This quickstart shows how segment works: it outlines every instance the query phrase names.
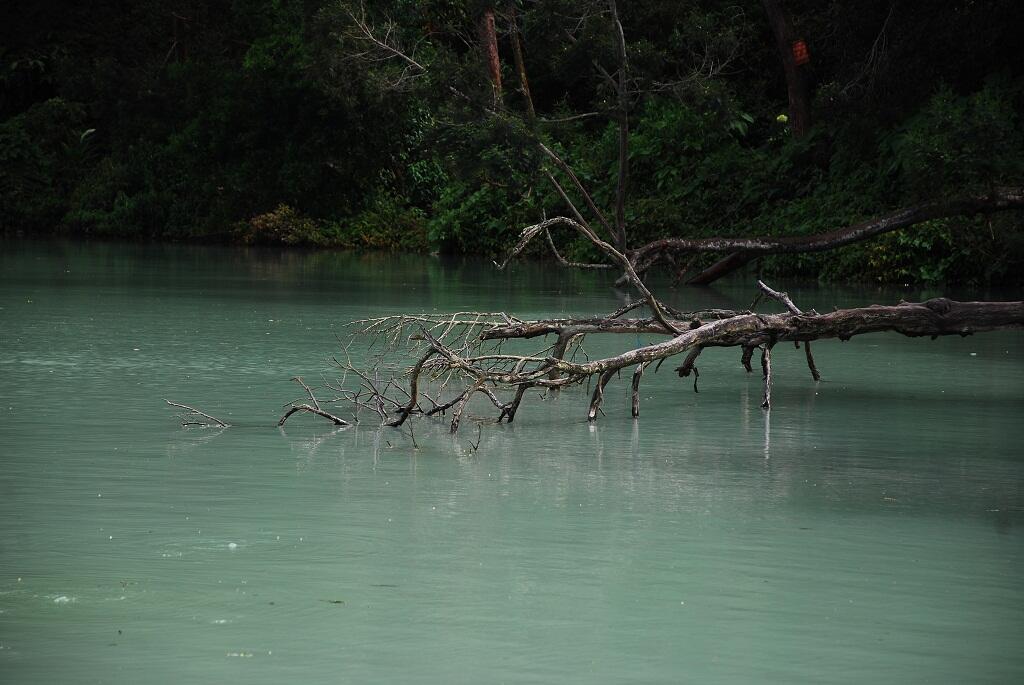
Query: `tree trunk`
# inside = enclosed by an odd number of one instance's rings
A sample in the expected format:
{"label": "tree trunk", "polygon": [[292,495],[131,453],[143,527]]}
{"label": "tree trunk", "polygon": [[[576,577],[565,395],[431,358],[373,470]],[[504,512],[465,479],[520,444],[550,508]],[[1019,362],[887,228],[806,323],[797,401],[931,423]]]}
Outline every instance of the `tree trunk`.
{"label": "tree trunk", "polygon": [[811,125],[810,103],[805,80],[793,52],[795,37],[789,17],[777,0],[761,0],[766,12],[775,37],[786,78],[789,102],[789,123],[792,134],[797,137],[804,135]]}
{"label": "tree trunk", "polygon": [[627,90],[627,82],[628,62],[623,28],[619,18],[615,1],[609,0],[609,8],[615,25],[619,63],[616,86],[618,113],[618,170],[616,188],[615,215],[616,225],[616,247],[622,252],[626,252],[627,246],[625,219],[625,202],[629,173],[629,153],[628,149],[629,131],[629,98]]}
{"label": "tree trunk", "polygon": [[502,88],[500,62],[497,42],[494,11],[493,7],[488,7],[482,14],[480,22],[480,39],[485,53],[490,80],[494,95],[494,101],[497,106],[501,103],[502,95]]}
{"label": "tree trunk", "polygon": [[523,51],[520,32],[518,27],[516,9],[516,0],[510,0],[509,5],[510,38],[513,50],[514,62],[519,82],[519,89],[524,99],[528,117],[532,121],[537,117],[535,112],[524,62]]}

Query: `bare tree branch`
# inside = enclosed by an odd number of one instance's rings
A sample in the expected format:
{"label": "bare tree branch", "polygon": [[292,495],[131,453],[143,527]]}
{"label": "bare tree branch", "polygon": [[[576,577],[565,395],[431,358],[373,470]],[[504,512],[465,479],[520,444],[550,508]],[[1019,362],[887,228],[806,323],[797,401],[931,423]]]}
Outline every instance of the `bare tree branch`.
{"label": "bare tree branch", "polygon": [[[209,426],[211,422],[219,427],[225,428],[231,425],[219,419],[190,406],[170,401],[165,398],[164,401],[170,406],[186,410],[186,413],[180,415],[182,426],[196,425],[197,426]],[[205,419],[209,422],[201,421],[190,421],[188,417],[197,416]]]}
{"label": "bare tree branch", "polygon": [[[776,291],[771,288],[762,281],[758,280],[757,285],[764,293],[782,303],[791,313],[799,315],[803,313],[792,301],[787,293]],[[806,361],[814,381],[820,381],[820,374],[816,366],[811,349],[811,341],[805,341],[804,345]]]}
{"label": "bare tree branch", "polygon": [[631,283],[643,296],[655,317],[667,330],[675,333],[679,332],[666,317],[660,304],[634,270],[631,260],[606,242],[601,239],[586,226],[566,217],[555,217],[526,228],[522,232],[519,241],[499,268],[504,268],[513,257],[520,253],[537,234],[555,225],[564,224],[575,229],[586,237],[597,247],[606,254],[613,258],[623,268]]}
{"label": "bare tree branch", "polygon": [[739,268],[757,256],[771,254],[786,254],[827,251],[936,219],[1000,212],[1024,207],[1024,187],[1001,187],[981,195],[924,202],[899,209],[881,216],[848,226],[809,236],[717,237],[699,239],[667,238],[653,241],[631,252],[633,264],[644,264],[657,252],[691,253],[696,252],[727,252],[732,253],[713,268],[713,277],[707,277],[705,271],[688,282],[706,284]]}

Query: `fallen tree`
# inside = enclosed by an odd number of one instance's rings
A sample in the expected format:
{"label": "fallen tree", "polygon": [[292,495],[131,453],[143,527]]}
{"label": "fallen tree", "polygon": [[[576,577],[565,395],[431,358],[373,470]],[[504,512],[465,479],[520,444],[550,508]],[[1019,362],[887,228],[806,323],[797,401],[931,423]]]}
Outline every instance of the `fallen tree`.
{"label": "fallen tree", "polygon": [[[967,336],[978,332],[1024,327],[1024,302],[960,302],[944,298],[838,310],[823,314],[802,311],[788,296],[758,280],[759,293],[785,305],[786,314],[764,314],[751,311],[713,310],[681,312],[661,302],[644,282],[634,251],[630,256],[600,237],[583,218],[553,177],[548,176],[577,218],[554,217],[525,228],[499,269],[503,268],[542,233],[552,245],[550,230],[569,226],[625,271],[623,278],[640,293],[641,299],[606,315],[586,318],[524,321],[504,312],[391,316],[355,322],[354,337],[370,336],[380,351],[363,370],[350,361],[333,360],[345,372],[339,383],[325,385],[336,394],[332,402],[349,403],[357,417],[361,408],[374,412],[384,425],[399,428],[416,416],[430,417],[452,412],[450,431],[457,432],[468,403],[477,393],[485,396],[497,411],[496,421],[512,422],[529,388],[553,391],[594,381],[587,417],[592,422],[600,413],[608,383],[625,369],[633,369],[631,388],[632,416],[639,417],[640,387],[645,370],[654,363],[656,372],[666,359],[686,354],[676,371],[681,378],[699,374],[695,361],[707,347],[739,347],[743,367],[751,373],[753,355],[759,352],[763,385],[762,408],[771,409],[772,349],[781,342],[803,343],[808,367],[815,383],[821,379],[809,343],[817,340],[850,338],[867,333],[894,332],[910,337]],[[877,221],[806,238],[713,239],[705,242],[670,238],[660,242],[665,250],[744,249],[753,254],[830,248],[950,212],[985,211],[1019,205],[1023,198],[1020,190],[1006,190],[1000,194],[946,203],[932,203],[900,211]],[[602,358],[576,361],[588,336],[625,333],[664,335],[669,339]],[[338,423],[339,418],[324,411],[310,388],[300,381],[312,404],[294,402],[279,424],[298,411],[313,412]],[[554,335],[554,343],[535,349],[507,351],[506,344]],[[621,318],[644,307],[651,313],[648,318]],[[395,353],[400,353],[397,364],[391,361]]]}
{"label": "fallen tree", "polygon": [[[732,347],[741,350],[740,363],[751,373],[753,355],[759,354],[763,384],[762,408],[771,408],[772,354],[778,343],[803,344],[813,380],[820,379],[810,348],[810,342],[831,339],[846,340],[866,333],[893,332],[912,337],[966,336],[985,331],[1024,327],[1024,302],[960,302],[944,298],[844,309],[821,314],[801,311],[788,296],[759,282],[761,294],[785,304],[788,312],[771,314],[748,311],[709,310],[686,313],[660,306],[667,317],[623,318],[627,314],[648,306],[643,299],[605,316],[524,321],[504,313],[468,313],[392,316],[354,322],[353,337],[369,337],[374,354],[359,367],[350,360],[333,360],[343,372],[341,379],[324,385],[334,393],[332,400],[317,400],[309,386],[302,384],[311,402],[295,403],[281,419],[281,425],[296,411],[310,411],[338,423],[338,417],[321,409],[324,404],[347,405],[358,422],[361,409],[371,411],[383,425],[399,428],[415,417],[434,417],[451,413],[450,431],[457,432],[470,399],[482,394],[494,408],[496,421],[512,422],[529,389],[556,391],[590,382],[592,387],[586,418],[597,420],[610,382],[623,371],[632,369],[632,416],[639,416],[641,381],[646,369],[654,365],[656,370],[669,358],[683,357],[676,371],[681,378],[698,374],[696,360],[707,348]],[[583,359],[583,342],[590,336],[640,333],[666,336],[665,340],[597,359]],[[513,343],[554,336],[556,341],[528,350],[507,350]]]}

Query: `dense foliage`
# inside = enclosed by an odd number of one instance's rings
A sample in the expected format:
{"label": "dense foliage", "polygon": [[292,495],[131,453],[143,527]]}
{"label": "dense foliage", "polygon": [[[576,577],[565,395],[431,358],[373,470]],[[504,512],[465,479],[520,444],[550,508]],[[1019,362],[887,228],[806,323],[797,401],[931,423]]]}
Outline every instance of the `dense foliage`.
{"label": "dense foliage", "polygon": [[[604,209],[613,207],[618,146],[614,94],[599,72],[617,70],[614,33],[604,4],[551,0],[497,4],[471,0],[385,0],[361,5],[327,0],[140,1],[128,3],[34,2],[7,8],[0,48],[0,233],[189,240],[497,254],[508,248],[521,226],[566,209],[538,171],[542,162],[532,143],[540,138],[570,163]],[[840,226],[916,201],[983,191],[993,185],[1024,183],[1024,56],[1018,45],[1024,12],[1018,0],[944,0],[936,3],[784,1],[796,30],[808,43],[812,61],[803,68],[813,95],[813,127],[797,138],[786,127],[786,84],[775,44],[760,1],[620,2],[630,68],[630,172],[626,213],[630,246],[663,235],[685,236],[810,233]],[[832,253],[763,260],[769,270],[810,277],[937,282],[1021,282],[1024,263],[1024,217],[1013,211],[988,217],[941,220]],[[495,8],[504,93],[495,103],[477,31],[480,13]],[[374,58],[356,28],[359,20],[381,28],[417,62]],[[512,8],[521,37],[536,119],[529,115],[513,60]],[[572,258],[594,258],[587,245],[559,235],[560,247]]]}

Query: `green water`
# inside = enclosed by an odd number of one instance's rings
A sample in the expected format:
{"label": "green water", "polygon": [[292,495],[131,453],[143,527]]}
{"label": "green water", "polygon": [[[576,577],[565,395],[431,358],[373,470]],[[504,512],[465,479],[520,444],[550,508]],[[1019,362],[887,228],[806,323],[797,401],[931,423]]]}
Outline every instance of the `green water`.
{"label": "green water", "polygon": [[[759,378],[746,376],[734,351],[710,350],[701,359],[700,394],[666,370],[645,376],[641,419],[630,419],[625,378],[610,385],[604,418],[588,426],[582,390],[528,402],[512,426],[485,424],[475,453],[476,421],[454,440],[442,422],[417,426],[418,451],[401,434],[366,423],[343,431],[303,416],[281,431],[273,426],[282,404],[297,395],[290,376],[318,377],[348,319],[411,310],[504,309],[524,317],[608,311],[622,302],[602,276],[524,265],[501,274],[484,264],[454,264],[435,259],[193,249],[0,243],[0,681],[12,683],[458,683],[692,682],[697,683],[1008,683],[1024,681],[1024,421],[1024,334],[1013,332],[931,341],[880,335],[816,346],[824,383],[810,382],[799,351],[777,348],[773,410],[761,412]],[[781,283],[805,309],[915,299],[920,291],[825,290]],[[753,284],[740,281],[713,289],[667,292],[677,306],[748,306]],[[237,424],[224,431],[180,429],[162,397],[200,406]]]}

